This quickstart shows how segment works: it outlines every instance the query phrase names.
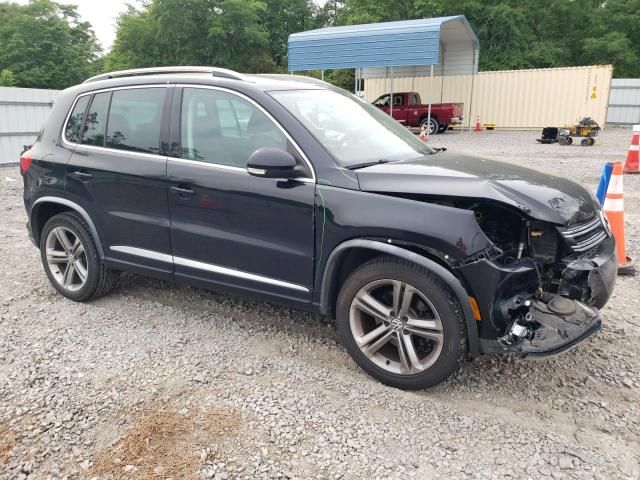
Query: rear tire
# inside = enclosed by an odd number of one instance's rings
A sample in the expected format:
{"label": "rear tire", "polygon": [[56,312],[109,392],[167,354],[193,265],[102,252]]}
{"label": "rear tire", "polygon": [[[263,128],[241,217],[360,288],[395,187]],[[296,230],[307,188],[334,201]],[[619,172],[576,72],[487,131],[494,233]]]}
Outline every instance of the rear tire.
{"label": "rear tire", "polygon": [[434,134],[439,132],[440,125],[437,119],[433,117],[432,116],[430,120],[428,119],[430,118],[426,117],[422,119],[420,123],[420,127],[426,126],[427,132],[430,135]]}
{"label": "rear tire", "polygon": [[466,354],[466,331],[463,313],[458,300],[442,280],[430,271],[417,265],[394,257],[380,256],[362,265],[346,279],[339,294],[336,312],[338,332],[347,350],[359,366],[372,376],[388,386],[411,390],[422,389],[442,382],[462,364]]}
{"label": "rear tire", "polygon": [[118,279],[118,273],[107,268],[99,256],[95,243],[88,226],[82,217],[77,212],[64,212],[50,218],[45,224],[40,239],[41,258],[46,273],[51,283],[58,292],[71,300],[80,302],[105,295],[114,288]]}

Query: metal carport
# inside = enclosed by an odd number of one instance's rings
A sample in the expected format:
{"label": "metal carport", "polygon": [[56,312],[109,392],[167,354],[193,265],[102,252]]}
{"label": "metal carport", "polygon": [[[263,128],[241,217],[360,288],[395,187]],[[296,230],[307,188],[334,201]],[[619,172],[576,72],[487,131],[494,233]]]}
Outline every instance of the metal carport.
{"label": "metal carport", "polygon": [[[413,76],[425,73],[427,67],[431,76],[462,75],[475,75],[478,69],[479,49],[478,39],[464,16],[444,17],[324,28],[292,34],[288,40],[288,72],[352,68],[356,69],[356,87],[360,78],[380,77],[383,68],[385,79],[391,76],[391,114],[393,106],[393,77],[399,73],[404,76]],[[471,90],[471,104],[473,96],[473,80]]]}

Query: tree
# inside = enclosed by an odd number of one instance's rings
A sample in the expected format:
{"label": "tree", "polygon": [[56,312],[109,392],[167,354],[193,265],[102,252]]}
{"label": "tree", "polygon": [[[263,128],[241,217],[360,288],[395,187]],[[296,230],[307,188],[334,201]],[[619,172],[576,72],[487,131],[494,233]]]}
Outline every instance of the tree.
{"label": "tree", "polygon": [[267,11],[266,3],[256,0],[152,0],[139,9],[129,6],[128,10],[119,17],[117,24],[117,34],[112,51],[105,58],[106,70],[161,65],[213,65],[250,72],[272,71],[275,62],[269,50],[269,36],[263,24]]}
{"label": "tree", "polygon": [[269,44],[267,31],[260,21],[261,17],[266,14],[266,3],[256,0],[220,0],[209,21],[209,27],[207,39],[210,46],[209,56],[212,64],[249,72],[267,72],[272,71],[275,63],[269,52]]}
{"label": "tree", "polygon": [[75,6],[61,4],[48,0],[31,0],[26,6],[10,3],[0,3],[0,69],[9,69],[13,73],[15,84],[21,87],[61,89],[80,82],[95,73],[100,47],[89,23],[80,20]]}
{"label": "tree", "polygon": [[16,84],[15,78],[12,71],[8,69],[3,69],[1,70],[0,71],[0,86],[7,87],[15,86]]}
{"label": "tree", "polygon": [[263,21],[268,37],[269,49],[277,71],[287,71],[287,52],[288,38],[290,34],[324,26],[319,15],[320,9],[310,0],[266,0],[266,9]]}
{"label": "tree", "polygon": [[640,65],[633,47],[640,41],[640,0],[532,0],[525,2],[518,0],[460,0],[454,3],[443,0],[396,0],[391,4],[385,0],[345,0],[343,8],[338,10],[335,22],[339,24],[355,24],[464,14],[478,36],[481,45],[480,70],[519,69],[613,63],[615,76],[640,76]]}

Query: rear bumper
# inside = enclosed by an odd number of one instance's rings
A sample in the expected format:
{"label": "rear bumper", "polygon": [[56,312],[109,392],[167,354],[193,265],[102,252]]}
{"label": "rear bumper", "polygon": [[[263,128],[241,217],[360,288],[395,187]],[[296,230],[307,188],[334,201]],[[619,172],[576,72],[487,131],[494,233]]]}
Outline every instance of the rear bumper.
{"label": "rear bumper", "polygon": [[463,122],[463,117],[461,116],[457,117],[452,117],[450,121],[450,124],[462,124]]}

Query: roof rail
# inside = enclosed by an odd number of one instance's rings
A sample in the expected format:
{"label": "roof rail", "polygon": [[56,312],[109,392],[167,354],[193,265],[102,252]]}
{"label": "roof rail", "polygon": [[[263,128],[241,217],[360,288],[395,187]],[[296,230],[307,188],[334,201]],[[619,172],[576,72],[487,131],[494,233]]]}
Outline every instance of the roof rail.
{"label": "roof rail", "polygon": [[240,80],[245,80],[241,74],[231,70],[213,67],[193,66],[168,66],[166,67],[158,67],[134,69],[110,72],[94,76],[87,79],[82,83],[87,83],[97,81],[117,78],[161,74],[201,73],[208,73],[215,77],[226,78]]}
{"label": "roof rail", "polygon": [[308,76],[303,75],[287,74],[255,74],[255,76],[265,78],[269,78],[277,80],[288,80],[311,84],[315,85],[324,86],[333,86],[333,85],[323,80]]}

